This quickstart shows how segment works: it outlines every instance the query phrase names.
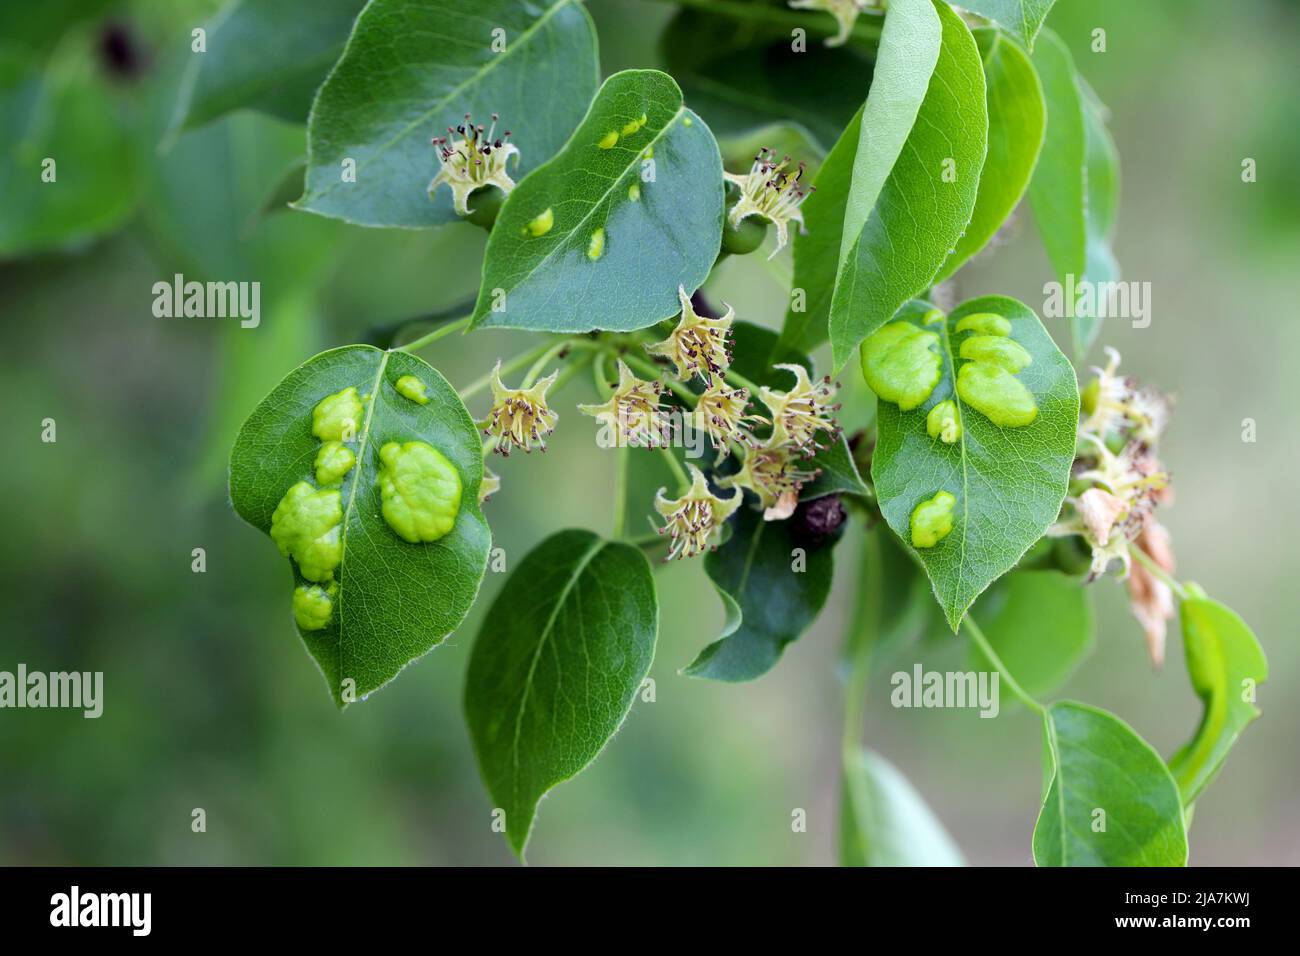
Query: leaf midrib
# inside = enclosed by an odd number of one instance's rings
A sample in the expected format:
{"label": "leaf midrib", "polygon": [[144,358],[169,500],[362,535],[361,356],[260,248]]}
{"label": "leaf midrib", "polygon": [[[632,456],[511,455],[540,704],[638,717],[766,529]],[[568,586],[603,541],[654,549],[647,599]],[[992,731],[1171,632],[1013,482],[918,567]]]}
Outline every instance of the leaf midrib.
{"label": "leaf midrib", "polygon": [[391,353],[384,350],[371,388],[363,429],[358,441],[355,466],[356,474],[352,482],[343,516],[343,530],[340,545],[340,575],[338,595],[339,631],[336,658],[337,678],[340,689],[343,678],[343,648],[345,628],[344,613],[344,601],[346,586],[344,567],[347,557],[347,539],[358,488],[362,483],[366,465],[366,454],[372,422],[384,373]]}
{"label": "leaf midrib", "polygon": [[[384,154],[398,141],[409,135],[411,131],[428,122],[467,88],[477,83],[500,64],[510,58],[515,50],[526,47],[529,39],[560,10],[573,5],[577,0],[555,0],[557,1],[520,34],[513,43],[509,43],[503,52],[494,56],[482,67],[449,91],[429,108],[421,113],[357,164],[358,170],[370,165],[374,159]],[[328,195],[343,183],[340,179],[330,181],[328,186],[312,194],[312,198],[319,199]],[[338,63],[343,62],[347,57],[357,33],[355,25]],[[314,165],[314,157],[311,153],[311,136],[308,141],[309,148],[308,165],[309,171]],[[315,114],[315,102],[309,120],[309,130],[314,126]],[[322,84],[322,90],[334,76],[333,70]]]}
{"label": "leaf midrib", "polygon": [[951,317],[945,316],[941,326],[941,339],[946,356],[954,405],[956,409],[959,432],[958,444],[960,451],[961,475],[961,525],[958,575],[955,589],[953,593],[955,598],[961,594],[966,564],[966,547],[969,528],[969,485],[967,448],[968,434],[964,421],[964,406],[957,389],[957,369],[950,338]]}
{"label": "leaf midrib", "polygon": [[524,684],[511,742],[512,762],[511,777],[512,811],[519,807],[519,746],[522,728],[522,722],[532,688],[536,669],[542,652],[551,634],[560,611],[568,599],[569,595],[590,562],[608,543],[597,536],[591,546],[575,565],[572,573],[561,590],[544,626],[540,633]]}

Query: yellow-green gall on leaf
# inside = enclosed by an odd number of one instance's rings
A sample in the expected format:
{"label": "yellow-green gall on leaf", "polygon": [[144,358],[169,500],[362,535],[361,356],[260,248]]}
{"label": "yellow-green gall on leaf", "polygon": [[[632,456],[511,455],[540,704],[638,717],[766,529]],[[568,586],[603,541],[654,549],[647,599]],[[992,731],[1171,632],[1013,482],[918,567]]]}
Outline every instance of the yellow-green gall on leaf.
{"label": "yellow-green gall on leaf", "polygon": [[388,442],[379,451],[381,466],[378,477],[381,497],[381,512],[385,521],[400,538],[411,543],[436,541],[451,531],[460,508],[462,492],[461,479],[454,465],[441,453],[425,442],[411,441],[403,444]]}
{"label": "yellow-green gall on leaf", "polygon": [[313,435],[323,441],[339,441],[350,442],[356,439],[364,420],[364,409],[355,387],[348,387],[321,400],[314,408],[312,414],[312,427]]}
{"label": "yellow-green gall on leaf", "polygon": [[1024,427],[1033,422],[1037,416],[1038,410],[1034,396],[1025,385],[1004,368],[990,364],[968,362],[959,369],[956,386],[959,397],[995,424],[1004,427]]}
{"label": "yellow-green gall on leaf", "polygon": [[293,613],[298,626],[305,631],[321,630],[328,625],[333,613],[333,595],[336,589],[331,587],[328,591],[320,586],[298,586],[294,592],[292,600]]}
{"label": "yellow-green gall on leaf", "polygon": [[355,453],[340,441],[329,441],[324,443],[318,451],[314,466],[316,481],[321,487],[333,487],[341,484],[343,479],[355,464]]}
{"label": "yellow-green gall on leaf", "polygon": [[342,519],[341,496],[339,490],[317,490],[309,482],[301,481],[290,488],[273,512],[270,534],[282,554],[296,561],[301,576],[308,581],[319,583],[331,580],[342,559],[341,527]]}
{"label": "yellow-green gall on leaf", "polygon": [[545,210],[529,221],[523,230],[529,235],[535,238],[540,237],[548,233],[554,225],[554,215],[552,207],[547,207]]}
{"label": "yellow-green gall on leaf", "polygon": [[998,366],[1012,373],[1016,373],[1032,363],[1032,357],[1026,349],[1012,338],[1000,336],[984,335],[976,335],[963,340],[959,350],[959,358]]}
{"label": "yellow-green gall on leaf", "polygon": [[646,125],[648,121],[647,115],[644,112],[640,117],[625,124],[621,131],[621,137],[627,137],[633,135]]}
{"label": "yellow-green gall on leaf", "polygon": [[860,352],[863,374],[867,383],[879,398],[896,404],[903,412],[915,408],[928,398],[941,377],[941,358],[933,348],[939,341],[939,335],[903,321],[894,321],[884,326],[863,341]]}
{"label": "yellow-green gall on leaf", "polygon": [[962,427],[957,414],[956,404],[951,400],[945,400],[935,405],[927,415],[926,425],[928,435],[933,439],[937,439],[946,444],[955,444],[962,435]]}
{"label": "yellow-green gall on leaf", "polygon": [[1006,336],[1010,334],[1011,324],[1005,317],[992,313],[973,313],[964,317],[957,322],[955,332],[960,333],[970,331],[983,335],[998,336]]}
{"label": "yellow-green gall on leaf", "polygon": [[612,130],[604,135],[596,144],[601,149],[611,149],[618,143],[619,137],[618,131]]}
{"label": "yellow-green gall on leaf", "polygon": [[422,405],[428,404],[429,400],[425,383],[414,375],[403,375],[396,380],[395,387],[398,393],[410,400]]}
{"label": "yellow-green gall on leaf", "polygon": [[910,535],[912,546],[919,549],[933,547],[951,532],[953,525],[953,511],[956,501],[955,495],[941,490],[932,497],[919,503],[913,510],[910,520]]}

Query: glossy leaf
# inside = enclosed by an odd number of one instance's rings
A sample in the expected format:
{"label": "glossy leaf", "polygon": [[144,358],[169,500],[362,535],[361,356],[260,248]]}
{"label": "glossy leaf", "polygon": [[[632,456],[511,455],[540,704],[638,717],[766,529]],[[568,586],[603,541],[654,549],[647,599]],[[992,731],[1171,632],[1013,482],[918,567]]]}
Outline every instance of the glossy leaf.
{"label": "glossy leaf", "polygon": [[972,31],[982,53],[986,81],[989,128],[987,157],[981,175],[974,209],[969,225],[936,278],[936,283],[952,275],[990,241],[1018,204],[1028,185],[1040,152],[1046,126],[1046,114],[1041,85],[1030,59],[1021,48],[993,28]]}
{"label": "glossy leaf", "polygon": [[993,20],[1015,36],[1026,47],[1032,50],[1035,45],[1035,40],[1055,0],[963,0],[961,7]]}
{"label": "glossy leaf", "polygon": [[808,540],[798,535],[798,516],[782,521],[766,521],[751,500],[737,512],[728,541],[705,557],[704,567],[720,596],[727,616],[722,634],[682,671],[691,676],[731,682],[752,680],[768,672],[777,663],[785,647],[800,636],[816,618],[829,595],[833,574],[832,551],[838,535],[826,541]]}
{"label": "glossy leaf", "polygon": [[[1110,244],[1117,214],[1119,182],[1119,155],[1104,119],[1104,108],[1091,92],[1085,89],[1083,101],[1086,133],[1085,188],[1086,205],[1085,210],[1086,239],[1085,278],[1094,283],[1106,283],[1121,280],[1120,267]],[[1095,315],[1074,315],[1071,325],[1076,355],[1081,357],[1086,355],[1098,337],[1103,319]]]}
{"label": "glossy leaf", "polygon": [[[597,81],[595,34],[588,15],[578,0],[372,0],[359,17],[341,58],[318,93],[309,119],[306,191],[295,207],[365,225],[415,227],[436,225],[456,220],[449,191],[444,187],[430,199],[427,189],[439,166],[430,138],[461,122],[467,112],[484,125],[495,112],[520,151],[518,168],[509,170],[515,179],[542,164],[565,142],[586,109]],[[344,180],[343,161],[355,160],[355,183]],[[497,29],[504,31],[504,51],[493,50]]]}
{"label": "glossy leaf", "polygon": [[[491,534],[476,501],[483,468],[480,438],[459,396],[440,374],[415,356],[357,345],[323,352],[292,372],[257,407],[241,429],[230,459],[230,496],[237,513],[248,523],[269,535],[275,510],[291,487],[303,481],[318,485],[314,464],[323,442],[313,434],[313,410],[323,398],[352,387],[362,399],[362,419],[350,444],[357,462],[341,483],[341,562],[334,574],[337,591],[328,623],[323,628],[298,631],[326,680],[333,698],[342,707],[349,703],[349,690],[361,697],[386,684],[407,664],[427,652],[460,624],[475,599],[486,565]],[[435,541],[413,544],[401,539],[381,514],[379,450],[388,442],[424,441],[445,456],[460,476],[461,502],[451,531]],[[398,393],[394,384],[406,374],[424,381],[430,401],[420,405]],[[296,586],[309,587],[301,566],[292,561]]]}
{"label": "glossy leaf", "polygon": [[783,346],[809,352],[828,340],[829,332],[828,323],[844,224],[845,200],[849,191],[861,127],[862,109],[853,117],[820,166],[812,183],[815,187],[801,207],[806,229],[795,232],[793,243],[793,262],[792,295],[780,337]]}
{"label": "glossy leaf", "polygon": [[109,90],[95,71],[94,59],[69,46],[67,55],[58,55],[47,69],[27,54],[8,50],[0,51],[0,182],[5,183],[0,207],[0,257],[80,245],[115,228],[132,212],[139,192],[139,168]]}
{"label": "glossy leaf", "polygon": [[964,866],[965,862],[960,850],[921,796],[899,770],[881,756],[867,749],[854,755],[846,764],[841,788],[840,865],[857,867],[938,866]]}
{"label": "glossy leaf", "polygon": [[[930,0],[894,0],[888,9],[873,86],[864,107],[851,184],[847,197],[837,273],[828,321],[834,368],[841,369],[861,340],[890,319],[906,302],[929,287],[971,219],[987,147],[988,123],[983,66],[970,30],[947,4]],[[942,31],[934,58],[936,18]]]}
{"label": "glossy leaf", "polygon": [[316,91],[342,51],[355,19],[366,0],[232,0],[206,27],[206,51],[191,53],[176,112],[176,123],[182,128],[191,128],[215,119],[235,109],[253,108],[293,123],[305,123]]}
{"label": "glossy leaf", "polygon": [[465,711],[481,773],[495,806],[504,811],[507,840],[521,857],[528,840],[539,799],[555,785],[574,776],[592,762],[621,725],[652,662],[658,630],[658,607],[650,565],[640,551],[624,543],[608,542],[587,531],[569,530],[552,535],[520,561],[486,616],[472,652],[466,680]]}
{"label": "glossy leaf", "polygon": [[860,474],[844,435],[841,434],[828,441],[827,447],[806,462],[805,468],[819,472],[817,477],[800,491],[800,500],[807,501],[833,494],[843,494],[867,496],[869,491]]}
{"label": "glossy leaf", "polygon": [[[908,323],[915,329],[939,336],[926,352],[938,356],[938,381],[920,404],[905,412],[892,400],[878,400],[878,440],[872,470],[880,509],[891,527],[922,561],[950,626],[955,630],[968,607],[988,585],[1010,569],[1058,516],[1074,455],[1079,399],[1075,373],[1031,309],[1011,298],[986,297],[966,302],[942,321],[930,326],[923,321],[931,306],[916,301],[900,312],[895,321]],[[1016,375],[1037,409],[1032,422],[1014,427],[997,424],[960,394],[954,383],[959,365],[971,364],[958,355],[962,343],[978,333],[956,330],[963,317],[994,312],[1009,321],[1009,340],[1027,352],[1031,362]],[[941,491],[954,496],[951,531],[931,546],[912,547],[911,518],[919,505]],[[962,434],[951,445],[929,435],[927,417],[936,404],[953,401]]]}
{"label": "glossy leaf", "polygon": [[678,287],[693,291],[705,281],[720,249],[724,197],[719,150],[710,130],[684,103],[676,83],[667,75],[650,69],[617,73],[604,83],[574,136],[556,156],[518,185],[505,202],[489,239],[474,325],[572,332],[640,329],[679,312]]}
{"label": "glossy leaf", "polygon": [[824,149],[831,146],[861,103],[872,80],[872,60],[867,53],[852,46],[824,47],[814,41],[802,52],[792,49],[790,29],[749,24],[740,26],[734,18],[693,9],[681,9],[667,27],[661,41],[665,67],[680,84],[693,107],[706,117],[717,137],[741,135],[772,123],[791,122],[805,130]]}
{"label": "glossy leaf", "polygon": [[[971,613],[1006,668],[1021,686],[1032,696],[1041,697],[1055,692],[1093,649],[1095,641],[1091,593],[1080,580],[1055,571],[1015,570],[988,590],[972,608]],[[995,668],[978,649],[972,648],[974,669],[991,671]]]}
{"label": "glossy leaf", "polygon": [[[1100,282],[1118,280],[1118,266],[1109,248],[1109,234],[1113,227],[1118,179],[1118,159],[1096,102],[1083,87],[1066,45],[1052,31],[1045,31],[1032,59],[1042,82],[1049,120],[1042,152],[1027,191],[1042,240],[1063,290],[1076,289],[1081,281]],[[1074,315],[1074,303],[1066,303],[1076,358],[1085,356],[1101,328],[1096,317]]]}
{"label": "glossy leaf", "polygon": [[1154,749],[1116,716],[1086,705],[1067,701],[1051,705],[1043,715],[1048,773],[1047,789],[1033,835],[1033,855],[1038,866],[1185,866],[1188,852],[1183,815],[1177,785]]}
{"label": "glossy leaf", "polygon": [[1170,758],[1169,765],[1181,791],[1184,804],[1190,805],[1219,772],[1229,751],[1244,728],[1261,714],[1255,703],[1256,688],[1268,678],[1268,664],[1258,641],[1243,620],[1226,606],[1202,596],[1183,601],[1180,606],[1180,616],[1188,669],[1194,691],[1204,704],[1204,713],[1193,739]]}

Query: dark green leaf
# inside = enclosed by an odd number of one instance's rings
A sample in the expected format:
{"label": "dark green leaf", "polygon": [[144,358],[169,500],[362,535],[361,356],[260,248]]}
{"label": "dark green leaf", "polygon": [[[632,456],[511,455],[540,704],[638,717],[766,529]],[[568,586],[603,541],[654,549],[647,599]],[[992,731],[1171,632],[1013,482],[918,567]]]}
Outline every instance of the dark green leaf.
{"label": "dark green leaf", "polygon": [[807,540],[798,536],[799,516],[782,521],[764,521],[762,511],[747,505],[735,515],[730,540],[705,557],[704,567],[723,601],[726,615],[722,636],[705,648],[683,672],[692,676],[732,682],[751,680],[763,675],[775,665],[786,645],[798,638],[815,619],[829,595],[833,574],[832,550],[838,536],[822,541]]}
{"label": "dark green leaf", "polygon": [[[426,190],[439,165],[429,139],[462,121],[467,112],[484,124],[496,112],[520,151],[518,175],[534,169],[559,150],[586,109],[597,81],[595,35],[586,10],[575,0],[538,0],[525,4],[502,0],[372,0],[360,15],[343,55],[316,96],[308,127],[309,160],[305,192],[296,207],[366,225],[424,227],[455,220],[449,191],[442,187],[431,200]],[[344,182],[342,164],[346,158],[356,161],[356,182]],[[505,30],[505,51],[493,51],[494,30]]]}
{"label": "dark green leaf", "polygon": [[988,243],[1019,202],[1028,185],[1042,145],[1046,123],[1046,114],[1041,85],[1030,59],[1019,46],[994,29],[978,29],[973,32],[982,52],[986,81],[989,124],[988,153],[980,179],[975,206],[969,225],[936,278],[936,283],[953,274]]}
{"label": "dark green leaf", "polygon": [[[1077,665],[1091,653],[1094,645],[1094,623],[1090,593],[1079,580],[1055,571],[1016,570],[989,589],[971,609],[971,613],[1008,671],[1031,696],[1040,697],[1050,695],[1062,685]],[[992,671],[994,667],[977,648],[972,647],[973,667],[978,670]]]}
{"label": "dark green leaf", "polygon": [[1251,631],[1241,618],[1224,605],[1202,596],[1183,601],[1179,608],[1188,669],[1193,688],[1206,707],[1193,739],[1170,758],[1169,766],[1181,790],[1184,804],[1190,805],[1217,774],[1238,736],[1261,713],[1255,704],[1257,686],[1268,678],[1268,665],[1262,649]]}
{"label": "dark green leaf", "polygon": [[1049,777],[1046,795],[1033,834],[1033,855],[1038,866],[1185,866],[1188,852],[1182,809],[1177,786],[1155,750],[1115,715],[1083,704],[1067,701],[1054,704],[1043,714]]}
{"label": "dark green leaf", "polygon": [[658,606],[649,561],[633,546],[604,541],[588,531],[570,530],[551,535],[518,564],[486,617],[473,649],[466,681],[465,711],[483,779],[496,806],[504,811],[507,839],[522,858],[540,798],[552,787],[576,775],[592,762],[623,722],[652,662],[658,630]]}
{"label": "dark green leaf", "polygon": [[965,861],[955,843],[920,795],[897,769],[881,756],[867,749],[855,754],[845,765],[841,792],[840,865],[857,867],[936,866],[964,866]]}
{"label": "dark green leaf", "polygon": [[1032,50],[1037,36],[1055,0],[963,0],[961,6],[973,12],[993,20],[1017,37],[1019,41]]}
{"label": "dark green leaf", "polygon": [[[339,706],[347,706],[351,689],[360,697],[384,685],[409,663],[427,652],[460,624],[475,599],[486,565],[491,534],[476,502],[483,468],[479,434],[458,395],[440,374],[415,356],[357,345],[323,352],[295,370],[259,405],[242,427],[231,456],[230,491],[234,508],[245,521],[269,535],[274,511],[291,487],[304,480],[316,486],[314,464],[322,443],[313,433],[313,408],[324,398],[352,386],[362,398],[363,418],[350,445],[357,462],[344,478],[340,491],[342,560],[333,577],[337,587],[329,620],[323,628],[299,631]],[[435,541],[413,544],[399,537],[380,514],[379,451],[388,442],[425,441],[449,460],[461,479],[461,501],[451,531]],[[395,391],[395,382],[404,375],[414,375],[426,385],[429,403],[420,405]],[[293,564],[295,585],[310,586],[296,560]]]}
{"label": "dark green leaf", "polygon": [[670,76],[651,69],[616,73],[600,89],[586,117],[562,151],[518,185],[505,202],[488,242],[474,325],[574,332],[602,329],[624,331],[642,328],[679,312],[678,286],[690,293],[703,283],[716,259],[721,241],[724,193],[719,149],[708,127],[682,103],[681,92]]}
{"label": "dark green leaf", "polygon": [[4,183],[0,214],[0,257],[73,246],[90,240],[117,227],[133,209],[139,192],[138,167],[115,102],[101,78],[96,75],[95,64],[80,48],[69,47],[66,55],[58,55],[46,70],[25,52],[0,51],[0,182]]}
{"label": "dark green leaf", "polygon": [[988,122],[983,66],[971,32],[946,3],[928,0],[894,0],[888,8],[872,90],[865,105],[846,208],[829,323],[834,368],[841,369],[860,341],[891,318],[909,299],[927,290],[971,219],[987,147]]}
{"label": "dark green leaf", "polygon": [[317,89],[341,52],[365,0],[233,0],[207,25],[206,52],[192,52],[176,111],[176,123],[182,128],[191,128],[215,119],[235,109],[253,108],[294,123],[305,123]]}
{"label": "dark green leaf", "polygon": [[[912,410],[902,411],[893,399],[878,401],[878,440],[872,470],[878,502],[885,519],[904,542],[912,542],[911,521],[915,508],[941,491],[954,496],[951,531],[931,546],[914,547],[930,576],[937,599],[954,631],[972,601],[993,581],[1010,569],[1058,516],[1074,456],[1079,400],[1075,373],[1031,309],[1011,298],[986,297],[966,302],[943,321],[928,326],[924,320],[931,307],[916,301],[900,312],[895,321],[909,323],[916,329],[939,336],[922,347],[928,355],[938,354],[938,382]],[[992,312],[1010,321],[1010,341],[1027,351],[1031,362],[1012,378],[1023,385],[1037,410],[1031,422],[1023,425],[999,425],[953,387],[959,364],[958,348],[977,333],[955,331],[964,316]],[[950,445],[927,432],[927,416],[940,402],[953,401],[962,434]]]}
{"label": "dark green leaf", "polygon": [[863,481],[844,436],[840,434],[829,440],[826,448],[819,452],[802,466],[809,470],[818,472],[817,478],[800,491],[800,500],[807,501],[833,494],[868,495],[869,490]]}
{"label": "dark green leaf", "polygon": [[872,62],[867,53],[850,46],[828,48],[813,43],[806,51],[794,52],[789,28],[741,22],[729,17],[685,8],[672,20],[661,39],[665,67],[681,85],[692,106],[705,115],[718,138],[743,134],[773,123],[792,122],[805,129],[824,149],[832,145],[860,104],[871,82]]}

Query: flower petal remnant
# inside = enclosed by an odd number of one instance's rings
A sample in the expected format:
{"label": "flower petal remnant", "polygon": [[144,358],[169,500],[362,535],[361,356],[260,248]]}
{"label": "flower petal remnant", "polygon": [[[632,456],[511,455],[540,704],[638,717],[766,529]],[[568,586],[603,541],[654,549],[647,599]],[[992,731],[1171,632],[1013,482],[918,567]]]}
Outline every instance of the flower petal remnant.
{"label": "flower petal remnant", "polygon": [[510,389],[502,383],[499,375],[501,364],[499,360],[493,370],[491,385],[493,400],[484,434],[497,437],[496,452],[506,457],[512,448],[522,448],[527,454],[536,446],[545,451],[544,435],[553,432],[559,415],[549,408],[545,394],[556,380],[558,372],[554,372],[528,388]]}
{"label": "flower petal remnant", "polygon": [[725,522],[739,506],[744,493],[738,487],[731,498],[725,499],[711,493],[702,472],[692,464],[686,463],[692,477],[692,484],[688,491],[678,499],[668,499],[665,494],[666,489],[661,488],[656,496],[655,508],[665,520],[665,525],[658,530],[660,534],[669,533],[672,541],[669,553],[664,561],[692,557],[716,546],[716,541]]}
{"label": "flower petal remnant", "polygon": [[452,192],[455,210],[461,217],[469,214],[468,199],[471,193],[486,186],[495,186],[507,194],[516,186],[506,171],[507,160],[512,156],[518,157],[519,149],[508,141],[511,133],[507,130],[502,137],[494,138],[498,114],[492,114],[492,125],[485,131],[483,126],[475,126],[467,112],[463,123],[447,128],[448,136],[433,138],[432,142],[437,148],[441,168],[428,187],[429,197],[433,197],[438,186],[446,183]]}

